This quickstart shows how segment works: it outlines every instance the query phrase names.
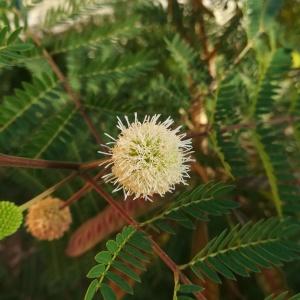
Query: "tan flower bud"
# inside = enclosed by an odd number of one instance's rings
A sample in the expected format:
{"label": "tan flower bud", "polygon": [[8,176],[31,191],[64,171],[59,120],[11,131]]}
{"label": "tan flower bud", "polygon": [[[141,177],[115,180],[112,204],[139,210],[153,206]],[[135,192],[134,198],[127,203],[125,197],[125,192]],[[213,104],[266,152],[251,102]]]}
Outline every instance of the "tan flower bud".
{"label": "tan flower bud", "polygon": [[72,219],[70,211],[68,207],[60,209],[61,205],[65,202],[59,199],[50,196],[34,204],[28,209],[28,213],[26,218],[26,222],[27,230],[35,237],[40,240],[47,240],[49,241],[61,238],[65,232],[69,229]]}

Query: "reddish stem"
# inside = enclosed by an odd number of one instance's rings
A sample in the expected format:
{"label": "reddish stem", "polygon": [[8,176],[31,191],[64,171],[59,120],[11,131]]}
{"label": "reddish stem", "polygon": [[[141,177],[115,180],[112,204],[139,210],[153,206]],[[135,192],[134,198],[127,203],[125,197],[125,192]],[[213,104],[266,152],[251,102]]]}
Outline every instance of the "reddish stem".
{"label": "reddish stem", "polygon": [[[102,141],[96,129],[96,128],[82,105],[79,95],[73,90],[67,79],[58,66],[52,57],[44,47],[42,50],[43,55],[47,61],[52,70],[56,75],[60,81],[61,81],[64,88],[70,99],[74,102],[76,107],[82,116],[86,123],[91,133],[94,137],[98,145],[102,144]],[[31,33],[29,34],[37,46],[42,47],[42,45],[38,37]]]}
{"label": "reddish stem", "polygon": [[[64,202],[64,204],[59,208],[62,209],[66,207],[69,206],[80,199],[80,198],[93,188],[89,182],[86,182],[84,186],[75,193],[68,199]],[[104,170],[101,170],[94,178],[93,176],[93,180],[97,180],[105,173]]]}
{"label": "reddish stem", "polygon": [[0,166],[7,167],[31,168],[36,169],[65,169],[81,171],[95,168],[104,163],[106,159],[95,160],[90,162],[82,163],[71,162],[57,161],[38,159],[34,159],[16,156],[1,154],[0,152]]}
{"label": "reddish stem", "polygon": [[78,163],[71,162],[55,161],[51,161],[39,159],[32,159],[21,157],[0,154],[0,166],[13,167],[29,168],[46,169],[60,169],[79,170],[80,168],[80,164]]}
{"label": "reddish stem", "polygon": [[[141,229],[140,224],[137,222],[123,210],[118,204],[108,193],[98,186],[94,179],[90,178],[87,174],[80,174],[84,179],[91,184],[95,191],[107,201],[120,215],[125,221],[136,229],[145,233],[143,229]],[[154,251],[161,259],[172,271],[174,274],[178,274],[181,281],[185,284],[191,284],[191,282],[185,274],[179,269],[177,265],[164,251],[148,234],[147,236],[151,243]],[[195,294],[196,298],[202,300],[206,300],[206,298],[200,293]]]}

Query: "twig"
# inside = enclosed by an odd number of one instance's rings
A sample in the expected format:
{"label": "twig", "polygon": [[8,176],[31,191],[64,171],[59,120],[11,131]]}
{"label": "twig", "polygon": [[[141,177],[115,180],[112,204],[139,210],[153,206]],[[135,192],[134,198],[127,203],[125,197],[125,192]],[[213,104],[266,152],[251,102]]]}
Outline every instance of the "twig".
{"label": "twig", "polygon": [[[95,191],[109,203],[120,215],[125,221],[136,229],[143,232],[145,231],[141,229],[141,225],[128,215],[108,193],[98,186],[96,182],[86,174],[80,174],[84,179],[91,184]],[[154,251],[161,259],[172,271],[174,274],[178,273],[181,281],[186,284],[191,284],[191,282],[186,276],[178,267],[176,263],[169,257],[151,237],[147,235],[152,245]],[[204,300],[206,299],[202,294],[198,293],[195,295],[197,299]]]}
{"label": "twig", "polygon": [[0,152],[0,167],[15,167],[22,168],[45,169],[66,169],[71,170],[82,171],[91,169],[96,168],[100,165],[104,164],[108,159],[103,159],[95,160],[90,162],[82,163],[73,162],[57,161],[52,160],[34,159],[16,156],[1,154]]}
{"label": "twig", "polygon": [[175,273],[174,274],[174,289],[173,296],[172,300],[176,300],[178,299],[177,297],[177,293],[180,287],[179,280],[179,276],[177,272]]}
{"label": "twig", "polygon": [[201,164],[196,161],[191,163],[191,170],[195,173],[201,178],[203,182],[209,182],[209,175],[208,175],[206,167],[201,165]]}
{"label": "twig", "polygon": [[240,53],[234,61],[232,65],[230,66],[230,70],[235,66],[240,63],[241,59],[242,60],[252,47],[254,42],[254,39],[248,42],[248,43]]}
{"label": "twig", "polygon": [[209,49],[209,43],[205,25],[204,17],[203,15],[206,9],[204,5],[202,0],[194,0],[193,2],[195,13],[196,13],[198,18],[198,22],[197,22],[199,27],[198,34],[200,41],[203,47],[203,50],[204,58],[207,64],[208,70],[211,77],[211,78],[215,78],[215,69],[213,61],[215,56],[216,55],[211,55],[211,53]]}
{"label": "twig", "polygon": [[[68,80],[57,65],[52,57],[44,47],[42,50],[43,55],[47,61],[52,70],[56,75],[60,81],[61,81],[64,88],[70,99],[74,102],[76,107],[82,116],[86,123],[91,133],[94,137],[97,143],[97,144],[101,145],[102,141],[96,129],[96,128],[82,105],[80,98],[73,89],[69,83]],[[42,45],[38,37],[34,34],[30,32],[29,35],[38,47],[42,47]]]}
{"label": "twig", "polygon": [[197,13],[199,22],[198,21],[199,27],[199,33],[198,35],[202,44],[203,48],[203,51],[206,59],[208,58],[210,53],[209,52],[208,40],[205,27],[203,15],[203,10],[204,4],[203,6],[202,0],[195,0],[193,1],[195,12]]}
{"label": "twig", "polygon": [[25,210],[38,201],[50,195],[51,194],[67,182],[74,178],[77,174],[77,172],[73,172],[68,176],[64,178],[60,181],[40,194],[20,206],[21,210]]}
{"label": "twig", "polygon": [[11,167],[27,168],[42,169],[60,169],[79,170],[80,166],[80,163],[71,162],[57,161],[53,161],[38,159],[33,159],[21,157],[2,154],[0,154],[0,166]]}
{"label": "twig", "polygon": [[[64,202],[64,204],[59,208],[62,209],[66,207],[69,206],[80,199],[81,197],[92,189],[92,185],[88,182],[86,182],[84,186],[75,193],[68,199]],[[101,170],[97,175],[93,177],[93,180],[97,180],[106,172],[103,170]]]}
{"label": "twig", "polygon": [[108,161],[110,160],[106,158],[102,159],[100,159],[91,161],[89,162],[81,163],[79,168],[80,168],[81,171],[86,170],[88,170],[96,168],[103,165]]}

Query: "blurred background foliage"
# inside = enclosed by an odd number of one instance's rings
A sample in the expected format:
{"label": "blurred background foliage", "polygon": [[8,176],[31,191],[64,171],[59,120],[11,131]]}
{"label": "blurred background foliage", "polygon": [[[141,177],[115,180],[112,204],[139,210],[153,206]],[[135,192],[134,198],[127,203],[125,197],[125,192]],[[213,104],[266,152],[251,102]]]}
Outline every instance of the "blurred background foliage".
{"label": "blurred background foliage", "polygon": [[[207,227],[200,223],[195,231],[179,227],[175,235],[163,234],[158,237],[160,243],[177,263],[184,263],[213,236],[221,232],[225,226],[276,215],[292,216],[299,221],[299,183],[300,107],[299,103],[300,33],[300,0],[198,0],[176,1],[121,0],[11,1],[0,0],[0,151],[5,154],[35,158],[84,162],[98,159],[99,144],[90,133],[80,113],[46,59],[43,50],[50,54],[80,98],[81,103],[95,125],[102,141],[108,141],[104,131],[113,136],[117,135],[116,116],[128,115],[131,119],[135,111],[141,116],[158,113],[165,117],[172,116],[194,139],[196,161],[192,167],[191,187],[211,179],[233,181],[237,188],[234,200],[242,207],[232,215],[224,217],[214,217]],[[93,190],[71,206],[73,218],[72,228],[61,240],[50,242],[38,242],[27,234],[25,228],[0,243],[0,300],[19,299],[82,299],[89,281],[84,277],[93,264],[93,256],[103,248],[106,237],[92,249],[77,258],[68,257],[65,251],[73,232],[82,224],[102,211],[106,203]],[[263,299],[265,295],[286,291],[300,292],[299,265],[297,261],[280,268],[269,269],[249,278],[239,278],[238,282],[224,280],[223,286],[209,285],[209,299]],[[0,168],[1,199],[23,204],[70,173],[66,171]],[[136,284],[134,296],[125,296],[124,299],[171,299],[173,291],[173,276],[155,257],[142,277],[142,284]],[[54,194],[68,200],[84,183],[78,178],[71,181]],[[108,234],[116,230],[113,219],[105,224]]]}

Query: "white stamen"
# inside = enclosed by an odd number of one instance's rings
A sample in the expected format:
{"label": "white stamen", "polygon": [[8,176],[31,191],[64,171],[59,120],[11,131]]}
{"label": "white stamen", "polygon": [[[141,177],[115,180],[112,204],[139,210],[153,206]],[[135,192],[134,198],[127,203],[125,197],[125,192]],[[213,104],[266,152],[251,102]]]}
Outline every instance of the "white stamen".
{"label": "white stamen", "polygon": [[105,135],[114,141],[116,141],[116,139],[109,135],[110,134],[104,133]]}
{"label": "white stamen", "polygon": [[107,174],[102,177],[106,182],[112,182],[116,187],[113,191],[114,193],[123,188],[124,198],[131,196],[135,199],[142,197],[146,200],[152,201],[151,197],[155,194],[163,196],[166,192],[174,190],[176,184],[180,183],[187,184],[185,178],[189,178],[189,162],[193,161],[190,156],[192,147],[192,139],[183,140],[186,134],[178,134],[182,126],[173,129],[169,127],[175,122],[169,117],[163,122],[159,121],[160,115],[156,114],[152,117],[145,115],[143,122],[138,121],[137,112],[134,115],[134,122],[130,123],[128,117],[125,115],[126,127],[118,116],[117,128],[121,131],[117,140],[107,134],[106,135],[115,142],[106,143],[106,148],[111,143],[115,144],[110,149],[110,153],[99,151],[97,152],[112,156],[105,168],[112,166],[111,174]]}
{"label": "white stamen", "polygon": [[105,152],[101,151],[98,150],[97,152],[101,154],[108,155],[112,155],[112,153]]}

